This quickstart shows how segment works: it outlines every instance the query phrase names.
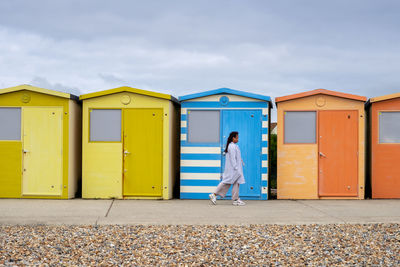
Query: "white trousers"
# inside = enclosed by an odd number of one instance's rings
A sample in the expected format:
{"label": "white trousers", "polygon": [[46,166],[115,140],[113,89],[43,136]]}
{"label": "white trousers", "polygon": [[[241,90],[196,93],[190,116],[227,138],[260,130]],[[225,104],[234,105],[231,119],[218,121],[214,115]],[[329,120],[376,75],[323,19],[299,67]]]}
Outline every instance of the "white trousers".
{"label": "white trousers", "polygon": [[[232,184],[225,184],[222,182],[220,182],[216,189],[215,194],[220,196],[223,198],[225,197],[231,185]],[[232,185],[232,200],[237,200],[239,197],[239,184],[237,181],[233,184]]]}

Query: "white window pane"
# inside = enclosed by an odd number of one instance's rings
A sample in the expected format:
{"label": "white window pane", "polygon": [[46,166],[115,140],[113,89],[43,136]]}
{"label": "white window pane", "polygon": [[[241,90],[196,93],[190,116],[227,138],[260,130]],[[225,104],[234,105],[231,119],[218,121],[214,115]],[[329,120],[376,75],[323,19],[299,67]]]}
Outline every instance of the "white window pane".
{"label": "white window pane", "polygon": [[21,140],[21,109],[19,108],[0,108],[0,140]]}
{"label": "white window pane", "polygon": [[90,112],[90,141],[121,141],[121,110],[115,109],[116,110],[108,109],[92,109]]}
{"label": "white window pane", "polygon": [[284,143],[316,143],[316,112],[310,111],[295,112],[289,111],[291,112],[285,112],[284,120]]}
{"label": "white window pane", "polygon": [[380,112],[379,115],[379,143],[400,143],[400,112]]}
{"label": "white window pane", "polygon": [[220,143],[220,111],[198,111],[188,110],[188,142],[195,143]]}

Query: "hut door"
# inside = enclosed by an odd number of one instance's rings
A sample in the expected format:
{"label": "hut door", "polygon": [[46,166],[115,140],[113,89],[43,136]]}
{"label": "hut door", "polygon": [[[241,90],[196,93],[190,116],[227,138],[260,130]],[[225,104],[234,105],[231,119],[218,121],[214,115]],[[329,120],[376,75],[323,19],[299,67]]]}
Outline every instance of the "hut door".
{"label": "hut door", "polygon": [[358,196],[358,111],[319,111],[319,196]]}
{"label": "hut door", "polygon": [[[241,151],[242,158],[245,164],[243,170],[246,183],[241,185],[239,190],[239,194],[241,197],[252,198],[257,198],[261,196],[261,163],[262,117],[261,110],[254,110],[250,111],[246,110],[223,110],[222,115],[222,135],[223,149],[225,148],[226,142],[231,131],[239,131],[239,140],[238,144]],[[225,165],[225,157],[222,157],[222,172]],[[230,190],[227,195],[231,196]]]}
{"label": "hut door", "polygon": [[162,166],[163,122],[163,114],[162,109],[124,109],[124,152],[124,173],[123,192],[124,196],[162,196],[162,184],[163,170]]}
{"label": "hut door", "polygon": [[63,135],[62,124],[62,108],[42,108],[31,107],[27,108],[23,108],[23,172],[22,191],[23,195],[58,196],[62,194],[62,179],[63,175],[62,168],[63,157],[62,144]]}

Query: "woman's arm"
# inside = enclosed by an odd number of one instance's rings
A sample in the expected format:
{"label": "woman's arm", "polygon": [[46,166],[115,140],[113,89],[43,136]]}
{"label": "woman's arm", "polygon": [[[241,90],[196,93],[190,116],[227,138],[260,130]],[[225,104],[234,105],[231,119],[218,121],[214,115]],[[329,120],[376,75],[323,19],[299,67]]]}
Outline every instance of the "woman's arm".
{"label": "woman's arm", "polygon": [[228,148],[228,152],[230,155],[229,159],[231,164],[234,169],[234,170],[238,170],[237,158],[238,156],[236,148],[234,145],[230,144]]}

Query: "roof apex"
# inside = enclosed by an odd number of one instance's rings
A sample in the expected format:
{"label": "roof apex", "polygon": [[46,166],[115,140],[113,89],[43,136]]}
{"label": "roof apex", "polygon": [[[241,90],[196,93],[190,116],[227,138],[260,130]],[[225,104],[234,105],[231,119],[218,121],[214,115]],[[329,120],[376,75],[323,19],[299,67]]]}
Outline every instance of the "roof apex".
{"label": "roof apex", "polygon": [[373,103],[376,102],[387,100],[393,99],[396,98],[400,98],[400,93],[396,93],[392,94],[381,96],[370,98],[369,102]]}
{"label": "roof apex", "polygon": [[179,97],[179,101],[183,101],[212,95],[222,94],[226,94],[237,95],[245,97],[257,99],[266,101],[271,103],[271,98],[268,96],[241,91],[228,88],[218,88],[220,89],[216,89],[187,95],[181,96]]}
{"label": "roof apex", "polygon": [[321,94],[339,97],[344,98],[361,101],[365,102],[368,99],[364,96],[361,96],[334,91],[329,90],[325,89],[316,89],[314,90],[308,91],[290,95],[275,98],[275,102],[277,103],[290,100],[306,97]]}
{"label": "roof apex", "polygon": [[68,93],[56,91],[54,90],[46,89],[26,84],[22,84],[24,85],[18,85],[18,86],[1,89],[0,90],[0,94],[4,94],[14,92],[25,90],[31,91],[44,94],[60,97],[69,99],[73,99],[77,100],[79,98],[76,96]]}
{"label": "roof apex", "polygon": [[150,96],[163,99],[170,100],[178,103],[177,99],[170,95],[156,92],[139,89],[126,86],[122,86],[124,87],[120,87],[101,91],[85,94],[81,95],[79,99],[81,100],[93,98],[123,92],[129,92],[142,95]]}

